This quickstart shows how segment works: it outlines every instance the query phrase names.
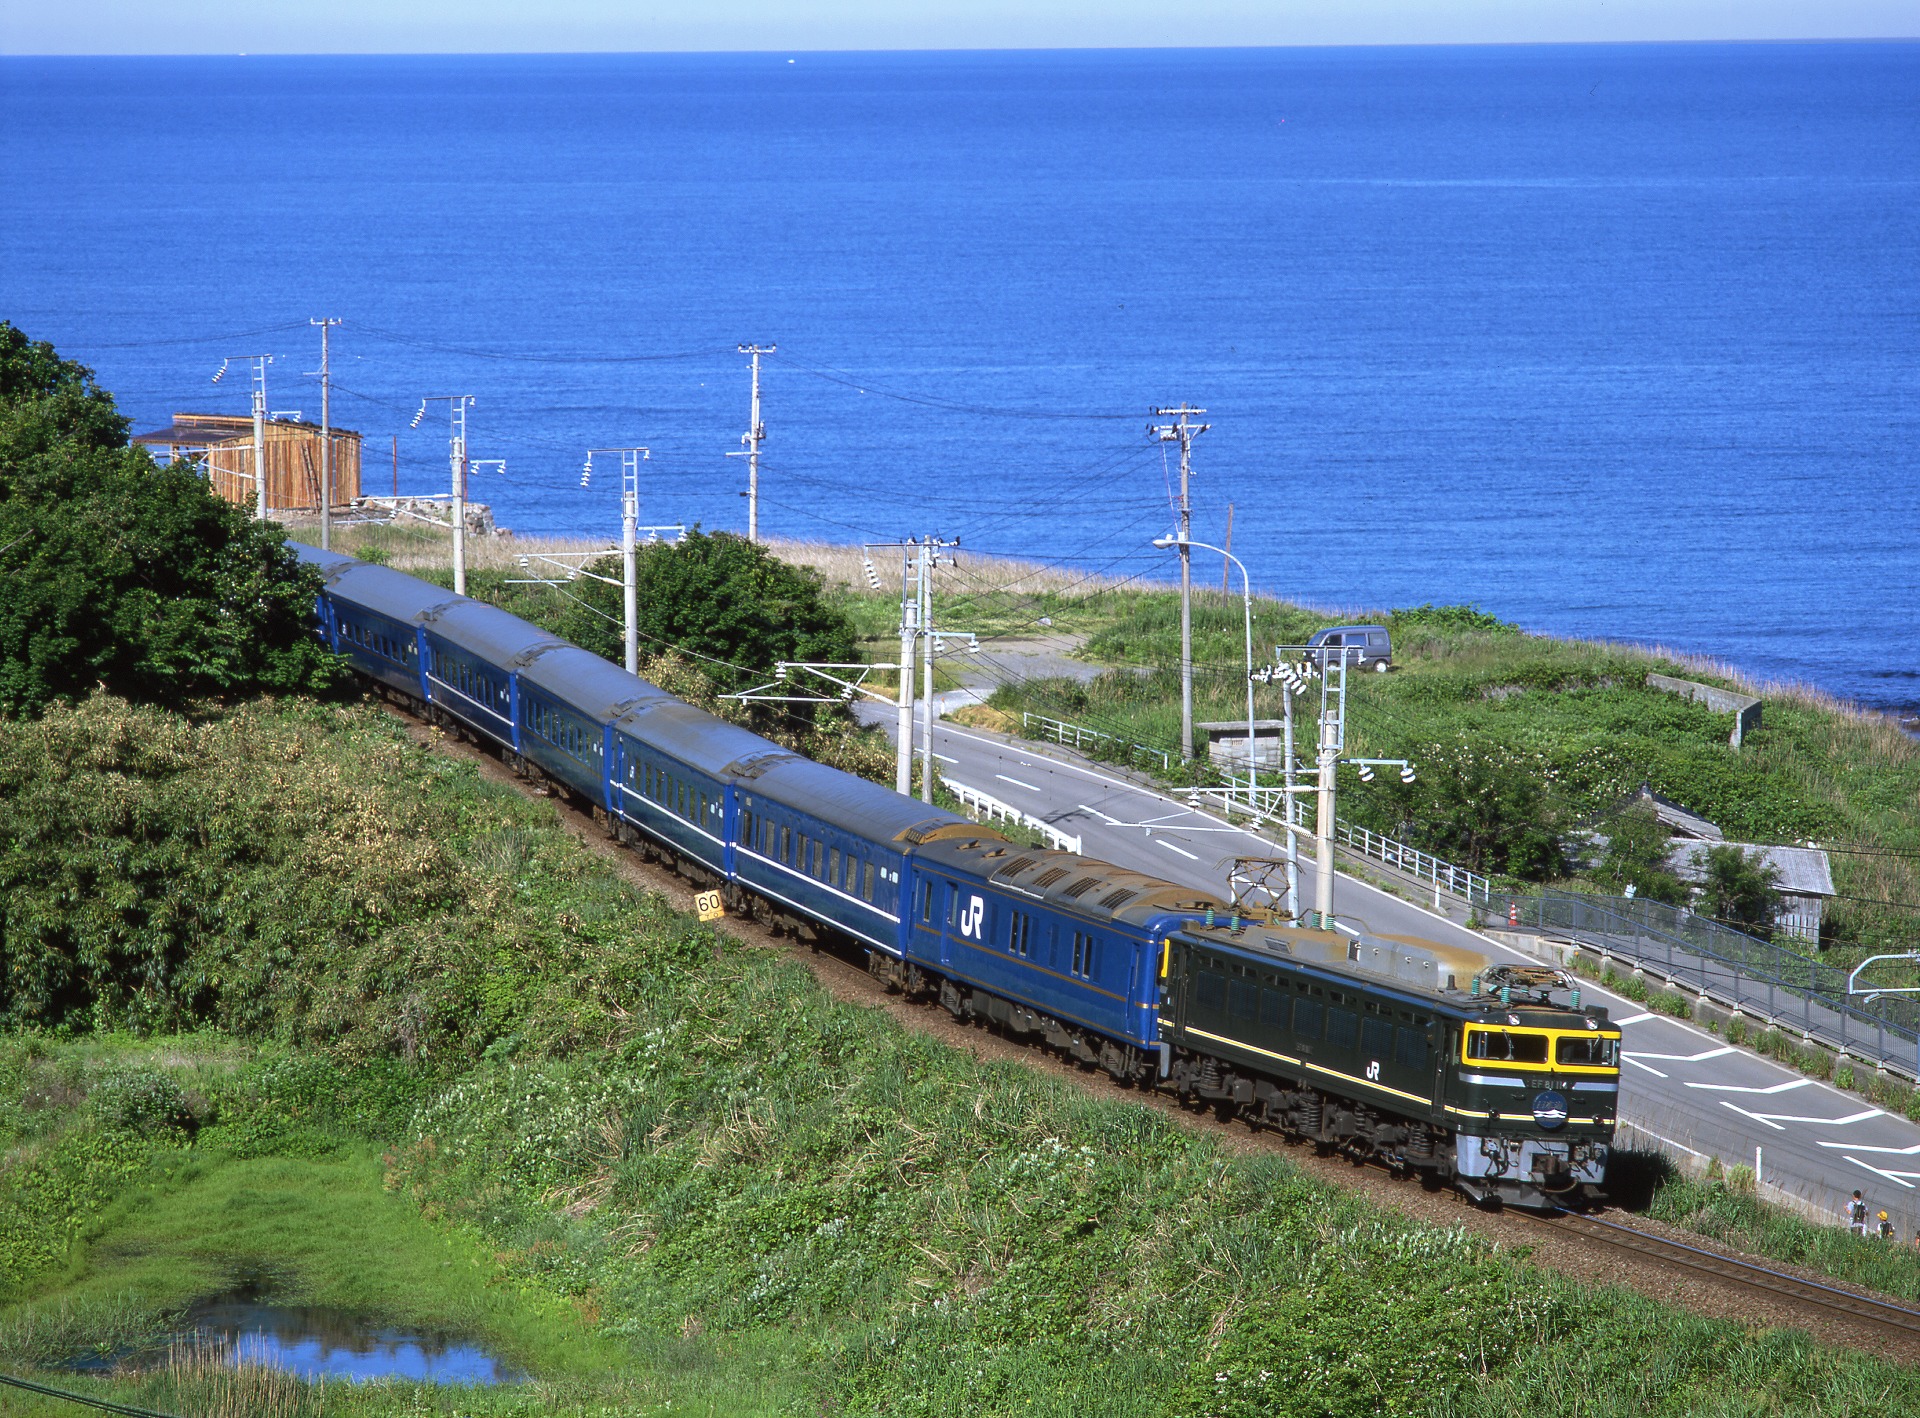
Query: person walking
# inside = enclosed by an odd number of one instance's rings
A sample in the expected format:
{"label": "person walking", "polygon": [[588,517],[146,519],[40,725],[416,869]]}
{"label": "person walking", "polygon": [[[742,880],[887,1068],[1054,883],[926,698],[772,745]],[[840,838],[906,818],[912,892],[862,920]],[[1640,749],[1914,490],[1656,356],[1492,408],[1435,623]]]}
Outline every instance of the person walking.
{"label": "person walking", "polygon": [[1877,1234],[1879,1239],[1890,1242],[1896,1239],[1895,1228],[1890,1220],[1888,1212],[1883,1210],[1878,1213],[1877,1219],[1878,1223]]}
{"label": "person walking", "polygon": [[1856,1188],[1847,1207],[1847,1218],[1850,1234],[1864,1238],[1867,1234],[1867,1222],[1868,1208],[1861,1191]]}

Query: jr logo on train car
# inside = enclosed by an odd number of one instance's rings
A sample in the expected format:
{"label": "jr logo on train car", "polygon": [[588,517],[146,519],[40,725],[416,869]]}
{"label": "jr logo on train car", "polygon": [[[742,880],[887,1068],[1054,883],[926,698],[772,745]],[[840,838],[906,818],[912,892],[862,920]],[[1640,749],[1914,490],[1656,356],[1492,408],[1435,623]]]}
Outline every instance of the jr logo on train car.
{"label": "jr logo on train car", "polygon": [[979,895],[969,896],[967,905],[961,914],[958,924],[961,936],[984,941],[984,901]]}

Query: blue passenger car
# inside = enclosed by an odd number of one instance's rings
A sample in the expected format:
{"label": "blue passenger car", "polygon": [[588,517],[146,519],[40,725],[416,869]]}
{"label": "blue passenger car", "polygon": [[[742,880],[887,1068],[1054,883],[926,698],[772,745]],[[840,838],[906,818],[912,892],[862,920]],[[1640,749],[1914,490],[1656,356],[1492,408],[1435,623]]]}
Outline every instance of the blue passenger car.
{"label": "blue passenger car", "polygon": [[516,657],[515,676],[521,755],[598,807],[610,809],[613,722],[644,703],[679,702],[665,692],[586,650],[562,642]]}
{"label": "blue passenger car", "polygon": [[798,756],[790,754],[739,768],[737,789],[739,817],[735,866],[740,883],[801,913],[827,922],[858,940],[898,958],[904,952],[902,905],[910,849],[943,830],[980,830],[957,814],[904,797],[882,786]]}
{"label": "blue passenger car", "polygon": [[423,697],[418,621],[429,609],[450,599],[451,593],[403,573],[318,549],[295,545],[299,560],[320,570],[325,582],[317,608],[322,639],[359,671],[384,684],[419,698]]}
{"label": "blue passenger car", "polygon": [[522,749],[513,669],[541,651],[567,644],[563,640],[497,608],[465,598],[450,598],[423,614],[421,628],[427,697],[437,708],[477,732],[517,752]]}
{"label": "blue passenger car", "polygon": [[1026,1007],[1062,1025],[1142,1050],[1158,1050],[1158,969],[1167,934],[1219,903],[1197,891],[1071,853],[1018,846],[993,835],[951,836],[916,848],[913,859],[913,897],[908,955],[916,963]]}
{"label": "blue passenger car", "polygon": [[613,727],[609,809],[658,840],[723,876],[732,872],[728,846],[732,833],[729,799],[730,767],[769,756],[793,756],[769,741],[661,692],[627,708]]}

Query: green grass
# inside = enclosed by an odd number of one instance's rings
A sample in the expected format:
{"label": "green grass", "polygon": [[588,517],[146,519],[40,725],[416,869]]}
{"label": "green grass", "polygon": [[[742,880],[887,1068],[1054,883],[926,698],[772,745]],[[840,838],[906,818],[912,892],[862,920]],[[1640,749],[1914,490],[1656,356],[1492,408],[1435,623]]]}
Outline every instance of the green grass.
{"label": "green grass", "polygon": [[[1625,1294],[1576,1286],[1458,1230],[1418,1226],[1304,1177],[1282,1157],[1239,1157],[1155,1111],[1104,1100],[1015,1064],[987,1063],[904,1030],[883,1012],[834,1003],[797,962],[735,945],[631,888],[555,823],[549,806],[490,788],[469,770],[407,747],[397,726],[357,712],[322,717],[293,705],[209,719],[189,754],[71,757],[63,796],[8,800],[0,827],[112,791],[141,813],[88,827],[109,844],[139,820],[148,852],[175,832],[197,844],[245,836],[260,779],[300,811],[279,820],[316,896],[286,902],[243,873],[204,903],[232,937],[270,940],[275,978],[236,974],[196,936],[151,987],[182,991],[176,1014],[230,1021],[222,1028],[138,1037],[91,1033],[86,1015],[14,1038],[0,1057],[0,1283],[9,1288],[0,1346],[15,1364],[142,1331],[186,1297],[236,1272],[280,1277],[290,1293],[386,1317],[469,1328],[538,1375],[531,1389],[483,1392],[333,1384],[288,1400],[339,1414],[703,1412],[1182,1415],[1261,1413],[1891,1412],[1920,1407],[1920,1374],[1785,1335],[1744,1333]],[[166,717],[95,707],[0,733],[12,745],[175,739]],[[206,1375],[60,1381],[171,1411],[208,1411]],[[397,889],[362,842],[430,842]],[[113,932],[51,913],[43,921],[90,940]],[[116,956],[79,953],[81,971],[112,969]],[[102,904],[140,916],[137,898]],[[263,1007],[220,1002],[227,988]]]}
{"label": "green grass", "polygon": [[[1446,610],[1394,613],[1396,671],[1354,675],[1350,688],[1349,753],[1414,761],[1422,780],[1408,789],[1384,773],[1372,784],[1342,783],[1342,815],[1496,876],[1509,871],[1540,879],[1536,838],[1516,857],[1501,834],[1524,822],[1555,837],[1605,814],[1643,783],[1719,823],[1734,841],[1869,843],[1909,855],[1832,855],[1839,900],[1830,904],[1827,946],[1838,963],[1907,943],[1920,914],[1920,747],[1883,719],[1860,715],[1811,691],[1766,690],[1763,726],[1737,751],[1727,743],[1731,719],[1645,685],[1649,670],[1733,685],[1725,672],[1624,647],[1529,636]],[[1127,612],[1096,627],[1082,652],[1096,662],[1152,668],[1150,673],[1114,672],[1088,683],[1048,680],[1004,686],[992,702],[1006,711],[1038,710],[1133,741],[1174,749],[1179,737],[1177,597],[1169,592],[1121,597]],[[1246,712],[1238,609],[1209,596],[1195,606],[1196,720],[1239,720]],[[1256,630],[1257,659],[1283,639],[1296,641],[1329,618],[1263,602]],[[1487,786],[1524,789],[1505,828],[1469,831],[1476,807],[1500,796]],[[1259,717],[1280,717],[1279,688],[1261,686],[1256,694]],[[1592,884],[1575,866],[1547,869],[1543,877],[1578,887]],[[1302,716],[1318,712],[1317,693],[1311,692]]]}

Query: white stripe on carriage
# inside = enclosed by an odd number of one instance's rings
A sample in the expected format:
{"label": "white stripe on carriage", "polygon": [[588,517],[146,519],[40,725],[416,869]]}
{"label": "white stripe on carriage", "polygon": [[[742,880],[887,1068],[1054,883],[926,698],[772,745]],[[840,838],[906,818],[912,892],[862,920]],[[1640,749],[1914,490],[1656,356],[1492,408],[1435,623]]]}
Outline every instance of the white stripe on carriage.
{"label": "white stripe on carriage", "polygon": [[[626,796],[644,805],[673,823],[690,828],[723,850],[727,844],[723,838],[716,836],[690,820],[682,817],[622,783],[616,782],[615,786]],[[631,814],[623,812],[622,815],[631,818]]]}
{"label": "white stripe on carriage", "polygon": [[[474,705],[479,712],[497,720],[511,729],[511,718],[491,709],[465,692],[429,673],[426,677],[429,684],[439,686],[447,690],[451,695]],[[504,742],[511,744],[511,735]]]}
{"label": "white stripe on carriage", "polygon": [[897,925],[900,918],[881,907],[845,892],[775,859],[766,857],[736,842],[735,847],[736,857],[744,856],[771,866],[796,879],[877,914],[882,918]]}
{"label": "white stripe on carriage", "polygon": [[[897,943],[882,941],[854,927],[836,921],[832,923],[838,928],[846,930],[860,939],[876,946],[895,958],[905,958]],[[814,909],[783,895],[771,887],[755,885],[755,888],[797,910],[811,914]]]}

